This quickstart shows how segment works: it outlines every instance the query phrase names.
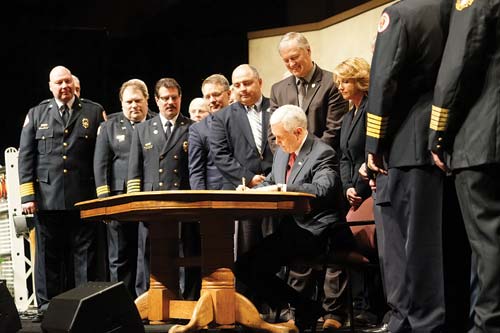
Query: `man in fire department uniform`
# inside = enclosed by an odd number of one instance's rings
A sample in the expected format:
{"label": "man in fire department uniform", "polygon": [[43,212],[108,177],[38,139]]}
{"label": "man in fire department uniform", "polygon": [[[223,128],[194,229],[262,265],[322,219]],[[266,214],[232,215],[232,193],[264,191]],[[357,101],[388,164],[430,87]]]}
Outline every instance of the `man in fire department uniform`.
{"label": "man in fire department uniform", "polygon": [[29,110],[21,133],[19,155],[19,170],[21,201],[24,214],[35,214],[36,246],[35,275],[36,296],[40,311],[44,311],[52,297],[94,279],[94,267],[95,250],[93,245],[96,224],[83,222],[80,218],[79,210],[73,205],[77,202],[95,198],[95,190],[92,163],[98,126],[103,120],[103,110],[101,106],[88,100],[80,100],[74,93],[74,84],[70,70],[62,66],[56,66],[51,71],[49,77],[49,86],[54,98],[46,100]]}

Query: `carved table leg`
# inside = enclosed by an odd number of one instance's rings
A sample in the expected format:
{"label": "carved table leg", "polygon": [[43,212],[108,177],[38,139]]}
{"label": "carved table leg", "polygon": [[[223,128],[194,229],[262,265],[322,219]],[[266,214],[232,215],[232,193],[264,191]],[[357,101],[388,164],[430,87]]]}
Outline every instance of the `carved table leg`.
{"label": "carved table leg", "polygon": [[[171,221],[156,221],[149,224],[150,232],[149,234],[151,247],[150,262],[150,288],[147,293],[146,299],[148,305],[146,310],[144,306],[141,310],[141,316],[146,313],[151,324],[162,324],[169,319],[169,301],[177,298],[178,290],[179,276],[178,269],[173,260],[178,256],[178,223]],[[142,307],[146,302],[140,302]]]}
{"label": "carved table leg", "polygon": [[235,279],[231,270],[234,260],[233,253],[234,243],[233,239],[234,229],[234,221],[226,217],[216,216],[210,216],[201,221],[202,245],[202,270],[203,274],[201,296],[195,308],[190,321],[187,325],[174,325],[168,333],[179,333],[192,332],[205,328],[208,324],[213,323],[219,328],[234,328],[236,322],[248,327],[265,330],[272,333],[298,333],[297,327],[291,322],[276,324],[271,324],[263,321],[253,304],[243,296],[235,292]]}

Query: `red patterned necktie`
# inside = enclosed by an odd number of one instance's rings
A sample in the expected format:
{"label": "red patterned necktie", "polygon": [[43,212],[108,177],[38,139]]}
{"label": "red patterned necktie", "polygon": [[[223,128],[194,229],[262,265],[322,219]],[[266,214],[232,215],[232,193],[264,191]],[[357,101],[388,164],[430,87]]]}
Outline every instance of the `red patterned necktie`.
{"label": "red patterned necktie", "polygon": [[286,177],[286,182],[288,182],[288,179],[292,169],[294,163],[296,159],[296,155],[295,152],[292,152],[289,156],[288,164],[287,168]]}

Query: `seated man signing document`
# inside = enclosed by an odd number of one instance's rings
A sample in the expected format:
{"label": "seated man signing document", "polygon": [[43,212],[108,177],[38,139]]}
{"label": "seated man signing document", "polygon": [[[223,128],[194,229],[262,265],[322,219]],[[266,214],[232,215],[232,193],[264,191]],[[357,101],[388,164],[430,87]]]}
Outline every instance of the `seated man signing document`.
{"label": "seated man signing document", "polygon": [[[301,330],[315,322],[319,317],[325,314],[320,302],[312,300],[308,297],[299,293],[276,275],[281,266],[291,264],[295,258],[315,258],[326,251],[329,239],[342,239],[343,244],[352,243],[352,234],[348,227],[339,227],[332,233],[331,228],[335,223],[344,222],[344,215],[341,209],[342,195],[338,167],[338,159],[334,150],[319,139],[308,133],[306,115],[300,107],[293,105],[283,105],[274,111],[270,119],[271,129],[276,138],[276,142],[279,147],[275,154],[271,172],[262,184],[251,190],[306,192],[317,196],[311,202],[311,212],[305,215],[289,216],[283,217],[277,230],[266,238],[255,248],[241,256],[235,264],[236,277],[244,283],[273,307],[284,307],[289,304],[296,309],[295,325]],[[242,185],[237,190],[250,190]]]}

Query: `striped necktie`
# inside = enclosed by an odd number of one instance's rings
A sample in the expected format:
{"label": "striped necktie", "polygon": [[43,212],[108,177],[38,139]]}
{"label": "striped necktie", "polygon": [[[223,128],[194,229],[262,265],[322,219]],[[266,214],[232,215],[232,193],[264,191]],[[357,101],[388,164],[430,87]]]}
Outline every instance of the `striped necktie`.
{"label": "striped necktie", "polygon": [[247,114],[250,124],[255,143],[258,150],[261,155],[262,153],[262,119],[261,112],[257,111],[255,105],[251,105],[253,106],[247,106]]}

